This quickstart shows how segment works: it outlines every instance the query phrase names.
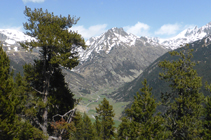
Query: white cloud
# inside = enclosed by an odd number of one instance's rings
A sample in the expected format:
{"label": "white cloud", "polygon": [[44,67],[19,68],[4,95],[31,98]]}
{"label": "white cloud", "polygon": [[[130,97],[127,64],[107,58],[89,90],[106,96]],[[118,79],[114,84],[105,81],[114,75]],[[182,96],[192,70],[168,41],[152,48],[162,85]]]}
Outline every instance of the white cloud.
{"label": "white cloud", "polygon": [[106,31],[107,24],[100,24],[102,25],[97,25],[91,26],[87,29],[83,26],[73,26],[71,29],[71,30],[76,31],[80,34],[86,39],[90,39],[88,38],[99,35]]}
{"label": "white cloud", "polygon": [[148,31],[150,27],[150,26],[144,23],[139,22],[137,23],[133,26],[127,26],[123,27],[126,32],[131,33],[138,36],[149,36],[150,34]]}
{"label": "white cloud", "polygon": [[38,3],[41,3],[45,1],[46,0],[21,0],[25,3],[30,2]]}
{"label": "white cloud", "polygon": [[192,29],[197,26],[195,25],[191,24],[193,25],[186,25],[183,27],[183,31],[185,29]]}
{"label": "white cloud", "polygon": [[181,25],[177,23],[175,24],[166,24],[162,26],[161,26],[159,30],[155,31],[155,34],[160,35],[171,35],[176,34],[180,29],[181,31]]}

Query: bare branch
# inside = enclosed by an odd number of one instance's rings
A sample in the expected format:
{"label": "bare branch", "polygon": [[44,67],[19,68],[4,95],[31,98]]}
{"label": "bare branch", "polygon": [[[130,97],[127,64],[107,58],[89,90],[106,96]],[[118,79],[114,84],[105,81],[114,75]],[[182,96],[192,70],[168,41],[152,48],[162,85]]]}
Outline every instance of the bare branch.
{"label": "bare branch", "polygon": [[39,91],[36,89],[32,87],[32,89],[33,89],[37,92],[41,94],[45,94],[44,93]]}
{"label": "bare branch", "polygon": [[34,118],[33,117],[33,121],[43,130],[44,126],[40,124],[38,120]]}
{"label": "bare branch", "polygon": [[62,118],[63,118],[69,114],[69,113],[74,112],[69,116],[73,116],[73,115],[76,110],[76,108],[75,108],[71,110],[70,110],[63,115],[57,114],[52,117],[54,122],[55,122],[54,117],[58,116]]}
{"label": "bare branch", "polygon": [[[75,108],[71,110],[70,110],[63,115],[57,114],[53,116],[53,120],[55,123],[54,117],[58,116],[62,118],[62,119],[69,114],[70,114],[67,120],[67,123],[69,123],[73,120],[71,119],[75,116],[73,116],[76,110],[76,108]],[[66,129],[62,129],[62,132],[61,130],[60,135],[62,135],[65,130]]]}

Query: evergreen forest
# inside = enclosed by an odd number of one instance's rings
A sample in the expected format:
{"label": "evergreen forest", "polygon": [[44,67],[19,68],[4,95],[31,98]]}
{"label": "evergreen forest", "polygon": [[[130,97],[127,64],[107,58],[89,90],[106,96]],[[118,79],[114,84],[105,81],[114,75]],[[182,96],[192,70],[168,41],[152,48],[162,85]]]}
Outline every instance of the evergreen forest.
{"label": "evergreen forest", "polygon": [[173,140],[207,140],[211,139],[211,96],[203,94],[200,90],[203,86],[210,94],[211,90],[211,85],[207,82],[202,85],[202,79],[194,68],[196,63],[192,61],[193,56],[192,54],[193,50],[187,45],[181,47],[180,51],[172,51],[168,53],[173,57],[177,55],[178,59],[170,61],[166,60],[158,62],[158,65],[162,70],[158,77],[163,81],[167,82],[170,89],[166,92],[157,93],[160,99],[159,102],[152,94],[152,89],[145,78],[140,84],[142,86],[136,94],[132,103],[123,113],[121,119],[121,124],[115,128],[114,118],[115,115],[113,107],[106,98],[96,107],[96,116],[93,116],[95,121],[93,123],[86,112],[80,113],[76,107],[80,103],[80,99],[74,99],[74,95],[68,87],[62,72],[62,68],[71,69],[79,64],[79,59],[77,49],[81,47],[86,50],[85,42],[81,35],[76,32],[69,30],[80,19],[69,15],[67,17],[57,16],[41,9],[31,9],[26,7],[24,13],[29,22],[23,24],[27,34],[36,39],[19,43],[25,50],[31,50],[39,45],[40,53],[39,59],[35,59],[34,63],[24,65],[23,77],[20,73],[14,75],[14,71],[10,67],[10,61],[1,44],[0,51],[0,139],[7,140],[109,140]]}

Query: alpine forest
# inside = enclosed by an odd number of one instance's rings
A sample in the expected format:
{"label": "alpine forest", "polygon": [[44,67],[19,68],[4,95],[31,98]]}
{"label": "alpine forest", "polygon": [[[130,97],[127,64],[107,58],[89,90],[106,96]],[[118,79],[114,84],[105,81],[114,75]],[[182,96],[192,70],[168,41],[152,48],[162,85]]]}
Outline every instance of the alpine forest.
{"label": "alpine forest", "polygon": [[[84,39],[78,32],[70,29],[80,20],[76,17],[66,16],[58,16],[45,10],[37,8],[33,10],[26,6],[24,13],[27,22],[23,23],[23,27],[27,36],[32,38],[28,40],[18,42],[18,45],[30,55],[32,55],[34,50],[38,50],[38,54],[31,63],[25,63],[17,72],[17,68],[4,49],[4,43],[0,41],[0,140],[211,140],[211,78],[209,74],[203,76],[200,72],[204,70],[210,72],[211,68],[210,53],[211,44],[199,44],[204,41],[194,43],[199,45],[185,44],[174,50],[166,50],[159,54],[161,57],[156,56],[148,64],[143,63],[143,67],[136,66],[140,69],[143,69],[142,78],[134,78],[137,82],[125,82],[125,86],[115,83],[116,79],[127,79],[129,73],[141,73],[132,71],[124,73],[125,69],[136,68],[135,66],[130,63],[125,61],[122,65],[117,66],[126,68],[119,71],[117,78],[110,76],[118,73],[113,71],[108,71],[112,66],[105,64],[101,68],[105,68],[107,72],[95,70],[101,76],[97,77],[93,73],[95,66],[102,62],[87,60],[87,66],[89,62],[93,66],[85,68],[81,66],[79,53],[89,48]],[[207,61],[202,61],[201,56],[196,53],[202,51]],[[123,61],[121,57],[114,56],[111,63],[115,63],[114,60]],[[76,66],[80,72],[85,74],[78,75],[74,73]],[[80,93],[75,93],[76,88],[74,84],[80,87]],[[126,88],[134,91],[130,94],[126,94]],[[103,94],[99,94],[101,86],[104,87]],[[98,60],[100,61],[104,59],[105,52]],[[90,81],[86,79],[90,73]],[[197,57],[201,57],[200,61],[194,58]],[[113,78],[113,83],[108,81]],[[153,50],[151,53],[160,51]],[[81,86],[82,82],[86,86]],[[109,88],[109,84],[114,86]],[[128,103],[123,105],[123,101]],[[103,83],[102,78],[106,79]],[[88,99],[84,97],[91,97]]]}

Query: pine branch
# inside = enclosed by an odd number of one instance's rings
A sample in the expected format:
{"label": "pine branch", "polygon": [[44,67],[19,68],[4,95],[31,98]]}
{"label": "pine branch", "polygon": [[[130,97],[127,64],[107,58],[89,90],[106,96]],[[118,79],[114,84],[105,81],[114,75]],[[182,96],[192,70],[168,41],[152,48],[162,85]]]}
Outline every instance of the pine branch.
{"label": "pine branch", "polygon": [[[72,110],[70,110],[63,115],[57,114],[52,117],[53,118],[53,120],[55,122],[54,117],[58,116],[61,117],[63,119],[65,116],[67,116],[68,114],[70,114],[69,117],[68,116],[67,123],[70,123],[72,121],[72,119],[74,117],[73,115],[74,115],[75,112],[76,110],[76,108],[73,109]],[[60,133],[61,136],[65,130],[65,129],[62,129],[62,131]],[[71,113],[72,112],[72,113]],[[70,113],[71,113],[71,114]]]}
{"label": "pine branch", "polygon": [[43,131],[44,126],[41,124],[39,122],[36,117],[36,120],[34,117],[33,120]]}
{"label": "pine branch", "polygon": [[39,91],[38,90],[32,87],[32,89],[34,89],[34,90],[42,95],[45,94],[43,92]]}
{"label": "pine branch", "polygon": [[[70,110],[63,115],[57,114],[52,117],[54,122],[55,122],[54,117],[58,116],[62,118],[63,118],[69,114],[69,113],[73,112],[71,116],[73,117],[73,115],[76,110],[76,108],[75,108],[71,110]],[[70,123],[70,122],[69,121],[69,123]]]}

